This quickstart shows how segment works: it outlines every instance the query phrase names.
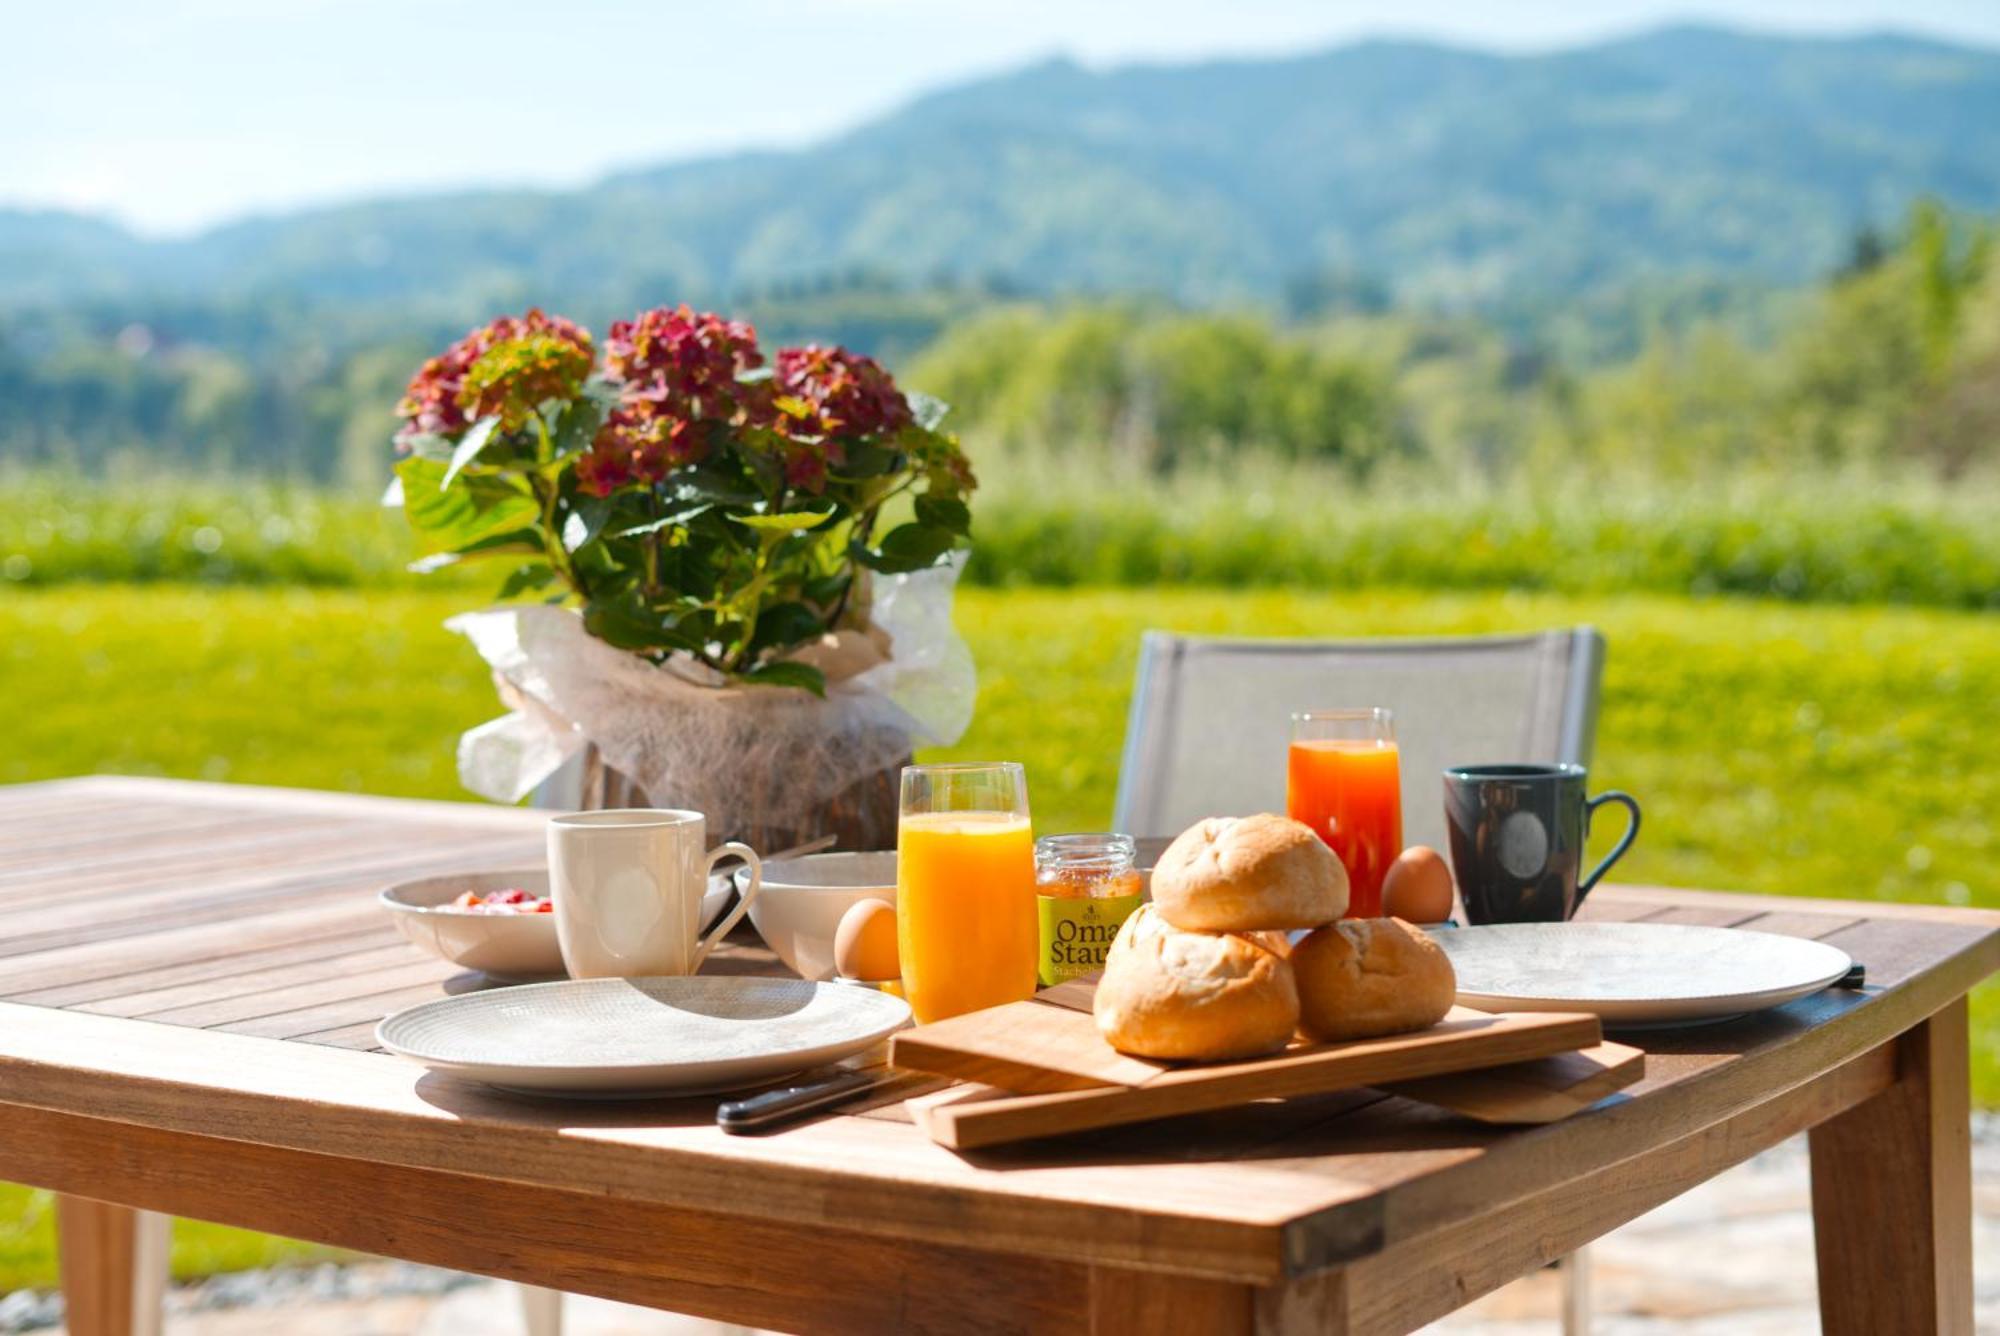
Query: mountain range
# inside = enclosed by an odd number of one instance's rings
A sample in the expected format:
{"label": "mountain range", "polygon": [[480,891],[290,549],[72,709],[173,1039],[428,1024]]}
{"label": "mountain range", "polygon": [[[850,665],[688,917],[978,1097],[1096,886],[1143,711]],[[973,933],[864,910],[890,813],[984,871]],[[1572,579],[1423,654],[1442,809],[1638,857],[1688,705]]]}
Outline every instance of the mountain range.
{"label": "mountain range", "polygon": [[1031,293],[1148,291],[1190,303],[1269,302],[1314,284],[1360,282],[1396,301],[1473,309],[1528,299],[1569,299],[1689,277],[1768,285],[1798,284],[1838,264],[1861,227],[1892,225],[1913,198],[1929,194],[1975,212],[2000,206],[2000,52],[1890,35],[1808,39],[1679,26],[1556,54],[1501,55],[1423,43],[1373,41],[1295,57],[1092,69],[1061,59],[937,93],[805,150],[738,154],[616,175],[584,190],[481,192],[375,201],[231,223],[183,240],[145,240],[101,219],[61,213],[0,212],[0,307],[119,306],[136,298],[216,306],[276,302],[410,322],[462,322],[533,300],[594,319],[663,300],[725,301],[842,275],[908,287],[957,284]]}

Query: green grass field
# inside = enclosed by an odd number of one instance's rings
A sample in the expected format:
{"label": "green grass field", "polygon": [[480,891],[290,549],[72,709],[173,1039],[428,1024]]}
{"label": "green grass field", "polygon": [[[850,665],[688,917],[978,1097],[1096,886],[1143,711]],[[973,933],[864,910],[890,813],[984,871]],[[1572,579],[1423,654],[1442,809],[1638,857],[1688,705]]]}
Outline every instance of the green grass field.
{"label": "green grass field", "polygon": [[[1380,475],[1364,486],[1332,470],[1256,459],[1164,477],[1111,470],[1083,458],[996,458],[979,498],[967,583],[983,586],[1148,588],[1186,583],[1212,587],[1353,589],[1387,584],[1450,590],[1534,590],[1583,596],[1637,592],[1768,597],[1788,601],[2000,609],[2000,489],[1989,475],[1951,485],[1863,474],[1743,475],[1695,486],[1563,476],[1492,490],[1426,473]],[[415,549],[403,517],[361,498],[266,482],[172,478],[114,483],[0,469],[0,589],[96,582],[381,588],[466,587],[474,599],[497,587],[505,569],[476,565],[419,579],[404,569]]]}
{"label": "green grass field", "polygon": [[[979,714],[955,754],[1026,761],[1037,823],[1046,829],[1101,827],[1109,818],[1138,633],[1147,627],[1253,634],[1359,635],[1516,630],[1592,621],[1611,643],[1594,783],[1631,789],[1646,803],[1646,828],[1620,879],[1810,895],[1999,906],[2000,776],[1988,737],[2000,688],[2000,639],[1992,614],[1645,596],[1608,597],[1370,590],[1362,593],[974,590],[962,594],[958,617],[982,668]],[[9,718],[0,781],[16,782],[99,770],[459,798],[451,754],[457,732],[498,712],[481,662],[439,623],[477,598],[471,590],[204,589],[163,583],[144,587],[75,585],[0,593],[0,691]],[[0,1290],[53,1281],[48,1232],[22,1191],[0,1188]],[[255,1264],[283,1253],[260,1237],[184,1224],[175,1258],[183,1273]],[[2000,1105],[2000,1011],[1990,990],[1975,997],[1975,1088],[1983,1104]]]}

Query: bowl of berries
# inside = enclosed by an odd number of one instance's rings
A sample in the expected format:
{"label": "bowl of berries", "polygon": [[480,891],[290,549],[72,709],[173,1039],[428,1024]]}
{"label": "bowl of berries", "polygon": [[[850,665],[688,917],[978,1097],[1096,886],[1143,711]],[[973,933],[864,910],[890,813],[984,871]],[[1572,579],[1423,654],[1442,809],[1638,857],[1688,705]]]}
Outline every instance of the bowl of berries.
{"label": "bowl of berries", "polygon": [[440,875],[397,883],[380,892],[379,899],[409,940],[452,963],[506,982],[559,978],[565,975],[545,869],[535,868]]}
{"label": "bowl of berries", "polygon": [[[397,883],[382,890],[377,898],[411,942],[451,962],[500,982],[530,982],[566,977],[556,928],[548,874],[545,868],[514,869],[436,875]],[[700,923],[704,929],[718,918],[733,893],[727,871],[712,875],[700,909]]]}

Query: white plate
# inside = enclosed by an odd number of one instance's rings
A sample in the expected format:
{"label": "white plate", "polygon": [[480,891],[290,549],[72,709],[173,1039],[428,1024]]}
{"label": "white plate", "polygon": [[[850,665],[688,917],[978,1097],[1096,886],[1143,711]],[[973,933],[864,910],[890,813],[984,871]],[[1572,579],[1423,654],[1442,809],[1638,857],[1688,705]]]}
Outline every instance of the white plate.
{"label": "white plate", "polygon": [[[485,893],[515,887],[543,897],[550,895],[548,872],[540,867],[437,875],[393,884],[379,893],[378,899],[410,941],[463,968],[479,971],[502,983],[559,979],[566,975],[553,914],[485,914],[450,908],[450,902],[467,890]],[[727,872],[711,878],[699,912],[704,930],[718,917],[732,892]]]}
{"label": "white plate", "polygon": [[1459,1003],[1486,1010],[1594,1012],[1609,1026],[1631,1028],[1719,1020],[1773,1007],[1819,991],[1845,975],[1853,963],[1847,953],[1821,942],[1767,933],[1705,926],[1616,922],[1494,924],[1436,931],[1434,938],[1448,953],[1457,975]]}
{"label": "white plate", "polygon": [[383,1047],[438,1070],[512,1090],[538,1094],[621,1096],[710,1093],[752,1085],[860,1052],[902,1026],[911,1016],[906,1002],[884,993],[790,980],[725,976],[570,980],[458,995],[409,1008],[384,1019],[376,1030]]}

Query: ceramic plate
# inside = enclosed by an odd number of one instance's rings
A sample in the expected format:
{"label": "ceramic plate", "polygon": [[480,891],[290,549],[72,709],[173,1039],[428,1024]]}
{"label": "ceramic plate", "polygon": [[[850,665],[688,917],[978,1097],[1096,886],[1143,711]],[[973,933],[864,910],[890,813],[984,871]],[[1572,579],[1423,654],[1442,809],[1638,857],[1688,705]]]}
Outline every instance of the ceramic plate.
{"label": "ceramic plate", "polygon": [[1821,942],[1753,931],[1691,925],[1583,922],[1490,925],[1441,930],[1433,935],[1450,957],[1457,975],[1459,1003],[1486,1010],[1595,1012],[1607,1026],[1630,1028],[1719,1020],[1776,1006],[1820,990],[1844,976],[1853,963],[1845,952]]}
{"label": "ceramic plate", "polygon": [[721,976],[571,980],[459,995],[412,1007],[387,1018],[376,1029],[382,1046],[440,1071],[516,1091],[540,1094],[603,1096],[685,1095],[743,1088],[859,1052],[908,1022],[908,1004],[887,994],[791,980]]}

